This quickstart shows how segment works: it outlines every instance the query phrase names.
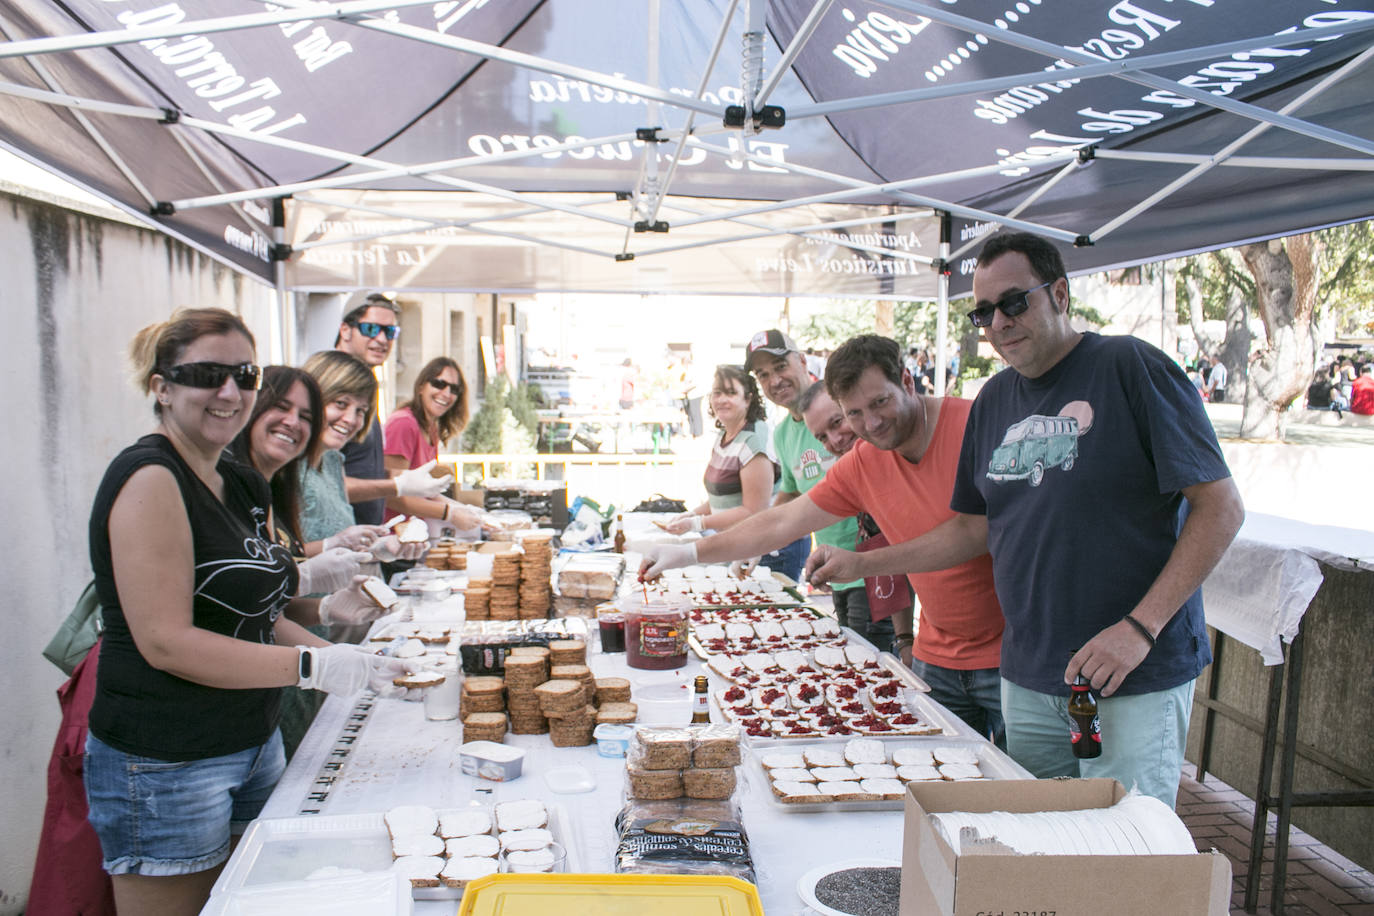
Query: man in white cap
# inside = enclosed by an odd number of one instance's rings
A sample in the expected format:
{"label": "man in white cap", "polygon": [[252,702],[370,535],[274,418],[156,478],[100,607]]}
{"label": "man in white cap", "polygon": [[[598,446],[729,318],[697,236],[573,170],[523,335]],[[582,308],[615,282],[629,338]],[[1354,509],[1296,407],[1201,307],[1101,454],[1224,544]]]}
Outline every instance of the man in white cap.
{"label": "man in white cap", "polygon": [[[803,395],[813,384],[807,366],[806,355],[789,336],[775,328],[755,334],[746,348],[745,368],[752,373],[765,397],[788,412],[774,427],[774,448],[783,473],[773,501],[774,506],[792,501],[819,483],[838,456],[825,448],[807,428],[801,406]],[[886,650],[893,639],[892,623],[887,620],[871,622],[867,592],[860,580],[830,583],[837,620],[880,648]],[[854,516],[814,531],[818,543],[853,549],[857,543],[858,525]],[[805,535],[783,550],[791,550],[801,542],[809,552],[809,538]]]}

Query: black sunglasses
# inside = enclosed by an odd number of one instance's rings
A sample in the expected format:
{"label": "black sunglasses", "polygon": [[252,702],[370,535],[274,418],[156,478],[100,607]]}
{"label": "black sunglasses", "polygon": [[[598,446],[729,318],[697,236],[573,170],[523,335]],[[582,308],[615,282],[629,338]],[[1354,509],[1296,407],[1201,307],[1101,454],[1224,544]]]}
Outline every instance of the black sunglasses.
{"label": "black sunglasses", "polygon": [[981,328],[991,326],[995,310],[999,310],[1008,317],[1015,317],[1025,312],[1029,306],[1028,297],[1030,293],[1052,285],[1053,280],[1024,291],[1007,294],[995,303],[982,302],[967,315],[974,326]]}
{"label": "black sunglasses", "polygon": [[435,378],[427,382],[438,391],[452,390],[455,395],[462,394],[462,381],[452,382]]}
{"label": "black sunglasses", "polygon": [[365,337],[375,338],[384,333],[388,341],[394,341],[400,333],[400,326],[393,324],[383,324],[375,322],[361,321],[352,323]]}
{"label": "black sunglasses", "polygon": [[240,391],[256,390],[260,387],[261,368],[254,363],[228,364],[207,361],[181,364],[163,370],[159,373],[169,382],[187,387],[203,389],[217,389],[223,386],[226,379],[232,377]]}

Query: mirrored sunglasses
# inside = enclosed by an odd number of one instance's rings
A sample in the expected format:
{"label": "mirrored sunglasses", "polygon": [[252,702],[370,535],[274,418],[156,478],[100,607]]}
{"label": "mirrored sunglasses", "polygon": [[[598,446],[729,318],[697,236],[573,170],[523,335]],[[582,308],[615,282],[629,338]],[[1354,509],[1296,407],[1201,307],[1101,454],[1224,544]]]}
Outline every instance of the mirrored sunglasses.
{"label": "mirrored sunglasses", "polygon": [[394,341],[400,333],[400,326],[393,324],[384,324],[366,321],[359,321],[354,325],[365,337],[375,338],[384,333],[388,341]]}
{"label": "mirrored sunglasses", "polygon": [[1029,306],[1028,297],[1030,293],[1052,285],[1053,280],[1024,291],[1009,293],[995,303],[980,302],[967,316],[976,327],[987,327],[991,325],[995,311],[999,310],[1008,317],[1015,317],[1025,312]]}
{"label": "mirrored sunglasses", "polygon": [[226,379],[232,377],[240,391],[256,390],[260,387],[261,368],[254,363],[228,364],[213,362],[194,362],[177,365],[164,370],[159,373],[169,382],[187,387],[203,389],[217,389],[223,386]]}

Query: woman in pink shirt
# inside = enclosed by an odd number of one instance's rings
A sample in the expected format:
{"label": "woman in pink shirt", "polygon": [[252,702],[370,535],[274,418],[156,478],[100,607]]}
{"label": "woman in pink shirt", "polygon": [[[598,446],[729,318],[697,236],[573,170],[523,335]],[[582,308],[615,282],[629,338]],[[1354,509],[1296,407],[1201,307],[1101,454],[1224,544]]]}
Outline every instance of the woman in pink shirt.
{"label": "woman in pink shirt", "polygon": [[[469,412],[466,382],[456,362],[448,357],[437,357],[423,367],[415,380],[412,398],[393,412],[384,427],[384,465],[392,475],[423,466],[436,458],[441,445],[460,433],[467,423]],[[388,500],[388,510],[454,523],[459,528],[475,527],[477,516],[470,509],[443,496],[432,498],[398,497]]]}

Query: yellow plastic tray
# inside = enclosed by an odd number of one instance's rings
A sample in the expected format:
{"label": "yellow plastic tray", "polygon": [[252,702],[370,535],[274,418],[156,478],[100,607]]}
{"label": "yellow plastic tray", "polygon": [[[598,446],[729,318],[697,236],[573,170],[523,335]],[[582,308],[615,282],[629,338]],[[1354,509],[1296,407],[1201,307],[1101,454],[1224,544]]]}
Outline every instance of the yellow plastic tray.
{"label": "yellow plastic tray", "polygon": [[596,914],[600,916],[643,916],[646,912],[659,916],[764,916],[755,885],[729,876],[576,874],[494,874],[467,884],[458,916],[551,916],[555,914]]}

